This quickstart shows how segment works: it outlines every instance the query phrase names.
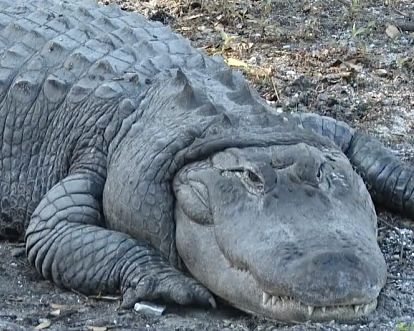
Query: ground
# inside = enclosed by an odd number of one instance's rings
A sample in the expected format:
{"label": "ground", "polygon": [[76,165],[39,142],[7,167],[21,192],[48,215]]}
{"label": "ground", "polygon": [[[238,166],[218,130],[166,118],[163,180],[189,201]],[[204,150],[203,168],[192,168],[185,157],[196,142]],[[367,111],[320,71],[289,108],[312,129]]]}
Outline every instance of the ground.
{"label": "ground", "polygon": [[[223,56],[230,65],[243,72],[263,97],[273,105],[276,111],[308,111],[328,115],[345,121],[353,126],[376,136],[400,157],[409,163],[414,163],[414,3],[410,0],[322,0],[297,1],[285,0],[241,0],[237,1],[179,0],[140,1],[102,0],[104,4],[115,3],[125,10],[141,12],[151,19],[161,21],[192,40],[194,46],[202,48],[209,54]],[[146,316],[131,310],[120,310],[117,298],[91,298],[58,289],[48,281],[44,281],[26,261],[21,245],[0,241],[0,330],[19,330],[6,322],[13,322],[22,326],[22,330],[34,327],[50,330],[305,330],[414,330],[414,222],[379,210],[379,243],[387,261],[389,275],[386,287],[381,293],[377,311],[351,325],[334,323],[286,325],[246,315],[220,303],[217,311],[169,306],[163,316]]]}

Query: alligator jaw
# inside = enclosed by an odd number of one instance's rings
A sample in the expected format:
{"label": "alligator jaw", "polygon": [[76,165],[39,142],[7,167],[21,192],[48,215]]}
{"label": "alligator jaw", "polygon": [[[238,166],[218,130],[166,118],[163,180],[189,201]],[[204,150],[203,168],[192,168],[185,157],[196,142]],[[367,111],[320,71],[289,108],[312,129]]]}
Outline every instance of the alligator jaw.
{"label": "alligator jaw", "polygon": [[274,296],[266,292],[262,292],[261,305],[265,311],[277,312],[277,314],[292,315],[300,317],[300,320],[315,320],[320,321],[336,319],[337,320],[352,320],[368,314],[375,310],[377,303],[376,299],[366,304],[335,305],[333,306],[317,306],[307,305],[291,297],[283,296]]}
{"label": "alligator jaw", "polygon": [[[217,245],[213,226],[204,226],[190,220],[178,205],[175,210],[176,216],[176,236],[177,250],[191,274],[215,294],[240,310],[269,319],[290,322],[304,322],[309,321],[318,322],[335,320],[344,322],[348,322],[369,314],[376,309],[377,301],[377,296],[382,284],[374,284],[378,291],[374,289],[372,295],[337,299],[333,298],[331,305],[328,298],[320,303],[321,298],[316,298],[312,306],[312,294],[308,293],[306,297],[296,296],[292,294],[288,297],[281,291],[288,291],[286,286],[277,282],[270,283],[265,291],[262,283],[257,280],[250,268],[236,264],[226,257]],[[199,260],[203,263],[193,263]],[[194,248],[189,251],[188,247]]]}

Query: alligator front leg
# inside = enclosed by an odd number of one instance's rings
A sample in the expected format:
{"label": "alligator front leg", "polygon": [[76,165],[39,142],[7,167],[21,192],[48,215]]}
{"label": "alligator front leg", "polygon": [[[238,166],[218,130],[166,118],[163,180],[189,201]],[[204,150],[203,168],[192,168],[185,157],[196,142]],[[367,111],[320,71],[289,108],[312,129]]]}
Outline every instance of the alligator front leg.
{"label": "alligator front leg", "polygon": [[102,179],[89,174],[74,174],[65,178],[51,189],[41,201],[32,216],[26,235],[26,249],[29,260],[45,278],[64,288],[71,289],[87,294],[110,293],[123,293],[123,306],[129,307],[139,300],[163,299],[181,304],[215,304],[212,295],[200,284],[171,267],[150,245],[138,241],[123,233],[108,230],[102,227],[104,223],[100,203],[104,184]]}

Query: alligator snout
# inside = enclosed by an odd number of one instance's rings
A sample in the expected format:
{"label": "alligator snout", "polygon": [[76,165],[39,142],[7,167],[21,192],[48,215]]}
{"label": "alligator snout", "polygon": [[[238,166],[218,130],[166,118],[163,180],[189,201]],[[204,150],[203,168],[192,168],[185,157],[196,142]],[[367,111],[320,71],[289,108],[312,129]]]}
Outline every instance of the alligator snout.
{"label": "alligator snout", "polygon": [[[385,282],[385,265],[381,256],[375,257],[370,261],[356,255],[355,252],[348,251],[326,252],[314,253],[310,256],[304,256],[287,267],[286,271],[281,277],[282,288],[290,288],[288,295],[298,299],[303,303],[315,306],[350,305],[355,304],[366,304],[375,299]],[[379,267],[384,272],[378,272]]]}
{"label": "alligator snout", "polygon": [[[273,259],[272,268],[267,268],[265,264],[261,263],[262,269],[258,274],[254,267],[254,263],[251,264],[254,277],[262,291],[262,307],[269,314],[280,314],[290,317],[295,320],[305,320],[309,319],[322,320],[339,319],[344,320],[356,318],[371,312],[376,307],[378,295],[386,280],[386,266],[380,253],[373,249],[369,259],[358,255],[358,243],[353,250],[344,250],[329,248],[313,251],[309,250],[288,259]],[[260,278],[264,275],[268,275],[266,279]]]}

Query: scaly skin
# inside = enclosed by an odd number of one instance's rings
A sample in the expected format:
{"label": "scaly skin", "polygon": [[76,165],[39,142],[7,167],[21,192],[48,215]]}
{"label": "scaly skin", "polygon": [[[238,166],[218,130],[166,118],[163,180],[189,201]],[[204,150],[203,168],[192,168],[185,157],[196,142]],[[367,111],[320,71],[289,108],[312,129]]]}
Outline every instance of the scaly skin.
{"label": "scaly skin", "polygon": [[1,197],[0,238],[25,239],[28,259],[44,277],[63,287],[86,293],[123,293],[123,306],[129,307],[139,300],[163,299],[183,304],[215,304],[213,296],[206,288],[243,310],[281,320],[348,320],[367,314],[375,308],[377,296],[385,281],[386,267],[376,241],[376,215],[367,190],[353,168],[365,179],[376,201],[414,219],[414,170],[402,164],[372,138],[357,133],[342,122],[310,114],[278,115],[251,89],[241,75],[230,70],[220,59],[210,58],[190,46],[189,42],[158,23],[146,21],[142,16],[80,0],[66,2],[54,0],[22,1],[0,0],[0,158]]}

